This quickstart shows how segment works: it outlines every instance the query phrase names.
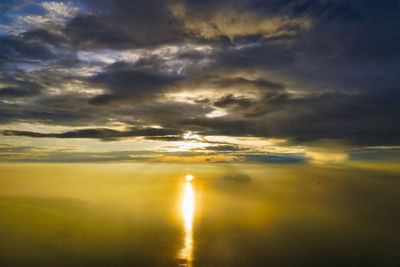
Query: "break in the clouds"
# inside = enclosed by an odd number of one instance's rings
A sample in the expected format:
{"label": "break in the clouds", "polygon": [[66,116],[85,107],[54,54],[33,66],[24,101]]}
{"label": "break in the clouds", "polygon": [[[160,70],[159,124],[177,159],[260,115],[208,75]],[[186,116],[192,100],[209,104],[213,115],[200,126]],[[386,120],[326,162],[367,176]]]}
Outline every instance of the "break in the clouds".
{"label": "break in the clouds", "polygon": [[[230,162],[321,163],[371,159],[388,161],[398,159],[400,106],[399,75],[400,60],[399,1],[341,1],[285,0],[263,1],[250,0],[234,1],[125,1],[87,0],[65,1],[11,1],[0,4],[0,112],[2,160],[19,160],[82,161],[102,158],[114,161],[144,160],[152,161]],[[145,155],[136,156],[137,151],[146,151]]]}

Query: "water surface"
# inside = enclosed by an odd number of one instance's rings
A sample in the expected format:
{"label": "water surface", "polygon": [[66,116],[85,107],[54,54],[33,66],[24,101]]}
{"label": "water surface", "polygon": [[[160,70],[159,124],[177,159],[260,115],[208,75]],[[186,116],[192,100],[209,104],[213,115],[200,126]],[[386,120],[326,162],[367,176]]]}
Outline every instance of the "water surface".
{"label": "water surface", "polygon": [[[197,165],[167,164],[1,164],[0,169],[0,266],[336,266],[340,265],[359,266],[399,266],[400,258],[398,241],[400,237],[400,171],[394,166],[382,166],[248,165],[201,164]],[[251,177],[251,181],[243,182],[223,179],[225,175],[245,174]],[[185,181],[187,173],[194,176],[193,181]]]}

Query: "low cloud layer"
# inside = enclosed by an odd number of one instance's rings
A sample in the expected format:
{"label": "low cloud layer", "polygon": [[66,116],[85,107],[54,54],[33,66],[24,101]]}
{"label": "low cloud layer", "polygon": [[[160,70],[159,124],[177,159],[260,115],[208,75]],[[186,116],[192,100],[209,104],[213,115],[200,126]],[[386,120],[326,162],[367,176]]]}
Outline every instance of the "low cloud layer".
{"label": "low cloud layer", "polygon": [[182,131],[173,129],[146,128],[133,128],[123,131],[114,130],[112,129],[103,128],[101,129],[84,129],[78,130],[59,133],[48,133],[25,131],[16,131],[8,130],[1,132],[5,136],[20,136],[42,138],[89,138],[105,140],[112,140],[121,138],[134,137],[164,137],[166,136],[182,134]]}

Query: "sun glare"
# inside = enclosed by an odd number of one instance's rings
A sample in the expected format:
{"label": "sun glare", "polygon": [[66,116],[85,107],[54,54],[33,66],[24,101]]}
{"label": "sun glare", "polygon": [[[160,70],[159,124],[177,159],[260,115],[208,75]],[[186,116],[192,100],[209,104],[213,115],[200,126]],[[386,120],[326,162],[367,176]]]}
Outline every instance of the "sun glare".
{"label": "sun glare", "polygon": [[187,182],[185,184],[185,190],[182,203],[182,213],[184,221],[183,223],[184,229],[184,236],[183,247],[177,256],[182,260],[186,263],[179,266],[184,266],[191,267],[193,260],[193,229],[194,203],[195,199],[193,190],[192,185],[190,182],[193,178],[193,176],[189,174],[186,177]]}

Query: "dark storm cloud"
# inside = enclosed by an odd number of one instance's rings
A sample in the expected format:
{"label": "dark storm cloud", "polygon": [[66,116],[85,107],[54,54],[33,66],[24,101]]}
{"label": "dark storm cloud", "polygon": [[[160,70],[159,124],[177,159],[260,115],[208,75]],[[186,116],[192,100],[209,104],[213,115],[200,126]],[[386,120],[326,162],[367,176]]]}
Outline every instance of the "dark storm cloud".
{"label": "dark storm cloud", "polygon": [[[4,124],[12,122],[34,122],[54,125],[103,127],[108,123],[114,121],[116,117],[121,122],[130,125],[162,125],[167,128],[176,127],[178,121],[188,117],[193,118],[200,117],[213,110],[212,108],[188,103],[168,101],[170,102],[158,102],[147,100],[145,104],[143,101],[134,101],[127,99],[115,98],[115,103],[111,105],[112,101],[100,104],[93,102],[93,98],[72,93],[70,94],[47,96],[43,96],[27,104],[0,102],[0,124]],[[135,102],[135,105],[130,104]]]}
{"label": "dark storm cloud", "polygon": [[44,95],[38,98],[32,99],[26,98],[27,103],[20,103],[0,102],[0,124],[16,122],[33,123],[31,122],[53,125],[84,126],[94,125],[92,126],[104,125],[112,114],[108,111],[90,108],[85,97],[75,94],[65,94],[61,95]]}
{"label": "dark storm cloud", "polygon": [[55,56],[52,52],[44,43],[37,41],[27,41],[21,38],[13,36],[0,36],[0,65],[7,63],[21,63],[33,60],[48,60],[54,58]]}
{"label": "dark storm cloud", "polygon": [[370,147],[359,149],[351,150],[349,156],[350,160],[359,161],[381,161],[393,163],[398,163],[400,159],[400,147],[396,146],[398,147]]}
{"label": "dark storm cloud", "polygon": [[101,94],[96,96],[95,96],[89,99],[88,102],[89,104],[98,105],[108,104],[112,101],[116,99],[118,99],[118,97],[117,95],[109,94]]}
{"label": "dark storm cloud", "polygon": [[19,88],[9,87],[5,87],[0,89],[0,97],[23,97],[35,95],[39,93],[39,91],[35,88],[32,90],[27,90]]}
{"label": "dark storm cloud", "polygon": [[66,26],[65,31],[67,35],[72,37],[74,41],[72,45],[77,46],[80,48],[107,47],[122,48],[128,46],[131,41],[129,37],[117,28],[112,28],[111,24],[106,22],[100,17],[93,15],[82,14],[70,20]]}
{"label": "dark storm cloud", "polygon": [[138,64],[131,64],[124,62],[117,62],[107,67],[105,71],[98,74],[90,78],[90,82],[95,85],[105,88],[109,93],[96,96],[88,102],[94,104],[107,104],[118,99],[122,101],[129,99],[129,101],[140,101],[146,98],[153,98],[155,94],[160,93],[168,86],[181,79],[179,76],[160,73],[155,72],[153,69],[148,70],[143,68]]}
{"label": "dark storm cloud", "polygon": [[148,140],[163,141],[185,141],[186,139],[181,136],[147,136],[144,138]]}
{"label": "dark storm cloud", "polygon": [[110,129],[105,128],[101,129],[84,129],[59,133],[44,133],[28,131],[20,131],[6,130],[1,133],[5,136],[20,136],[42,138],[88,138],[106,140],[114,140],[122,138],[132,137],[155,136],[164,136],[182,134],[182,131],[174,129],[148,128],[133,128],[125,131],[121,131]]}
{"label": "dark storm cloud", "polygon": [[45,29],[33,29],[35,30],[30,30],[23,33],[20,36],[24,42],[39,43],[50,44],[55,47],[59,47],[63,45],[68,43],[68,38],[62,35],[56,34],[49,31]]}
{"label": "dark storm cloud", "polygon": [[238,145],[230,144],[231,145],[225,144],[227,145],[214,145],[205,147],[204,149],[208,151],[223,152],[228,152],[243,151],[248,150],[248,148],[242,147]]}
{"label": "dark storm cloud", "polygon": [[254,88],[264,90],[280,90],[284,89],[284,85],[274,82],[263,79],[261,79],[251,80],[240,77],[236,78],[229,78],[231,79],[226,78],[218,80],[215,82],[216,86],[224,88],[232,88],[243,89]]}
{"label": "dark storm cloud", "polygon": [[235,97],[231,94],[229,94],[219,99],[213,103],[214,106],[223,108],[225,107],[234,106],[238,106],[242,108],[245,108],[251,106],[253,102],[247,98],[239,97]]}
{"label": "dark storm cloud", "polygon": [[33,123],[31,122],[42,123],[52,125],[84,126],[91,125],[95,125],[99,122],[105,123],[105,118],[98,117],[101,112],[96,114],[92,113],[82,113],[83,109],[78,110],[76,111],[64,109],[50,109],[47,107],[38,107],[27,105],[12,104],[4,103],[0,103],[0,124],[14,123],[16,122]]}
{"label": "dark storm cloud", "polygon": [[[183,120],[179,122],[182,126],[188,127],[198,131],[202,135],[216,135],[239,136],[256,136],[256,133],[259,133],[258,129],[257,124],[249,120],[239,119],[212,118],[211,118],[200,118],[196,119],[191,119]],[[267,136],[269,133],[265,132],[264,136]]]}
{"label": "dark storm cloud", "polygon": [[204,117],[204,115],[212,111],[212,108],[205,106],[188,103],[178,102],[168,101],[170,102],[154,102],[136,107],[125,111],[128,114],[133,114],[144,119],[147,122],[159,124],[164,126],[168,128],[176,128],[175,126],[183,127],[179,123],[179,122],[188,118],[192,118],[195,119]]}
{"label": "dark storm cloud", "polygon": [[276,71],[288,84],[303,89],[316,91],[325,90],[346,90],[350,91],[371,90],[383,87],[387,88],[396,86],[400,81],[395,70],[399,60],[399,51],[395,49],[399,44],[399,27],[392,27],[398,23],[399,4],[392,1],[377,3],[373,1],[305,1],[272,2],[268,1],[258,5],[269,12],[273,11],[278,12],[307,14],[312,20],[312,26],[309,30],[305,31],[288,45],[268,41],[260,42],[256,45],[234,50],[224,49],[216,56],[215,67],[220,70],[261,69]]}
{"label": "dark storm cloud", "polygon": [[[391,27],[398,23],[398,13],[400,9],[400,5],[398,1],[389,0],[381,3],[372,0],[360,1],[362,0],[350,1],[318,1],[310,0],[302,3],[293,10],[296,12],[301,12],[309,14],[318,20],[318,24],[310,34],[316,35],[314,39],[309,41],[315,41],[315,47],[330,49],[324,52],[335,53],[342,53],[354,59],[363,60],[373,60],[377,61],[398,59],[400,54],[395,48],[399,43],[398,29]],[[339,34],[343,37],[338,42],[331,43]],[[327,38],[324,41],[321,37]],[[384,49],[381,48],[384,44]],[[316,51],[321,53],[321,50]]]}
{"label": "dark storm cloud", "polygon": [[135,1],[126,0],[114,1],[101,0],[97,1],[91,0],[84,0],[83,2],[89,10],[91,14],[82,14],[70,20],[65,29],[65,33],[75,41],[74,46],[85,48],[95,47],[116,48],[143,47],[157,45],[178,40],[182,38],[182,34],[179,30],[180,24],[172,15],[167,7],[168,1],[157,0]]}
{"label": "dark storm cloud", "polygon": [[5,97],[11,97],[15,98],[22,97],[27,97],[37,95],[39,94],[42,88],[43,87],[39,85],[34,83],[27,82],[15,81],[15,86],[9,86],[1,88],[0,89],[0,98]]}
{"label": "dark storm cloud", "polygon": [[[22,122],[92,127],[96,129],[53,134],[15,131],[4,133],[35,137],[118,139],[131,136],[142,136],[154,140],[179,141],[181,132],[192,131],[202,135],[218,135],[268,137],[288,139],[290,144],[311,144],[317,140],[332,139],[342,141],[350,146],[400,145],[398,119],[400,115],[399,100],[400,25],[398,1],[316,1],[312,0],[236,1],[133,1],[85,0],[76,2],[85,8],[54,29],[50,27],[32,27],[18,34],[4,32],[0,37],[0,123]],[[119,122],[131,125],[159,125],[167,129],[180,129],[165,134],[153,135],[131,131],[117,131],[105,129],[108,122]],[[126,62],[117,57],[116,62],[101,62],[101,56],[119,55],[128,48],[141,55],[136,61]],[[191,103],[173,99],[170,94],[182,92],[190,94],[204,89],[212,93],[186,99]],[[228,114],[217,118],[207,118],[207,114],[216,108],[222,109]],[[164,54],[154,49],[167,48],[172,44],[177,51]],[[93,55],[83,60],[79,55],[90,51]],[[12,26],[11,14],[1,18]],[[75,92],[67,91],[69,83],[75,83]],[[0,7],[9,12],[15,10],[8,5]]]}
{"label": "dark storm cloud", "polygon": [[298,154],[289,154],[271,153],[267,154],[263,153],[255,153],[251,154],[241,154],[237,155],[238,159],[245,162],[264,163],[289,164],[298,163],[303,163],[306,161],[304,155]]}
{"label": "dark storm cloud", "polygon": [[246,118],[201,118],[181,121],[180,124],[200,130],[202,135],[227,135],[287,138],[294,143],[308,143],[316,140],[327,139],[333,139],[345,141],[355,145],[381,145],[400,144],[400,126],[396,123],[400,110],[397,100],[400,96],[398,90],[387,90],[389,91],[371,92],[353,95],[337,94],[327,94],[300,98],[296,98],[286,95],[270,98],[266,97],[259,102],[254,104],[255,109],[259,108],[259,114],[246,114]]}
{"label": "dark storm cloud", "polygon": [[285,164],[285,163],[289,164],[306,162],[304,156],[300,155],[286,154],[240,154],[242,155],[237,155],[239,159],[246,162],[267,163]]}
{"label": "dark storm cloud", "polygon": [[[123,0],[115,1],[101,0],[97,1],[91,0],[82,0],[81,2],[89,12],[79,14],[68,22],[63,31],[71,40],[71,45],[76,48],[86,49],[91,48],[118,48],[150,47],[163,44],[180,43],[187,41],[200,43],[227,44],[232,42],[229,27],[240,29],[237,37],[241,40],[259,40],[264,38],[265,31],[271,30],[273,34],[290,31],[292,33],[302,28],[302,22],[290,21],[300,14],[293,12],[289,12],[282,7],[277,14],[276,10],[261,10],[255,1],[183,1],[143,0],[135,1]],[[256,26],[263,23],[263,19],[283,15],[287,20],[280,20],[280,25],[275,25],[276,21],[270,22],[266,29],[262,27],[257,30],[251,30]],[[255,18],[250,26],[245,24],[253,17]],[[241,17],[242,12],[248,12],[249,16]],[[189,53],[190,57],[197,55],[201,58],[201,54]],[[221,15],[230,16],[227,20],[222,19]],[[285,38],[285,34],[279,34],[279,38]]]}

